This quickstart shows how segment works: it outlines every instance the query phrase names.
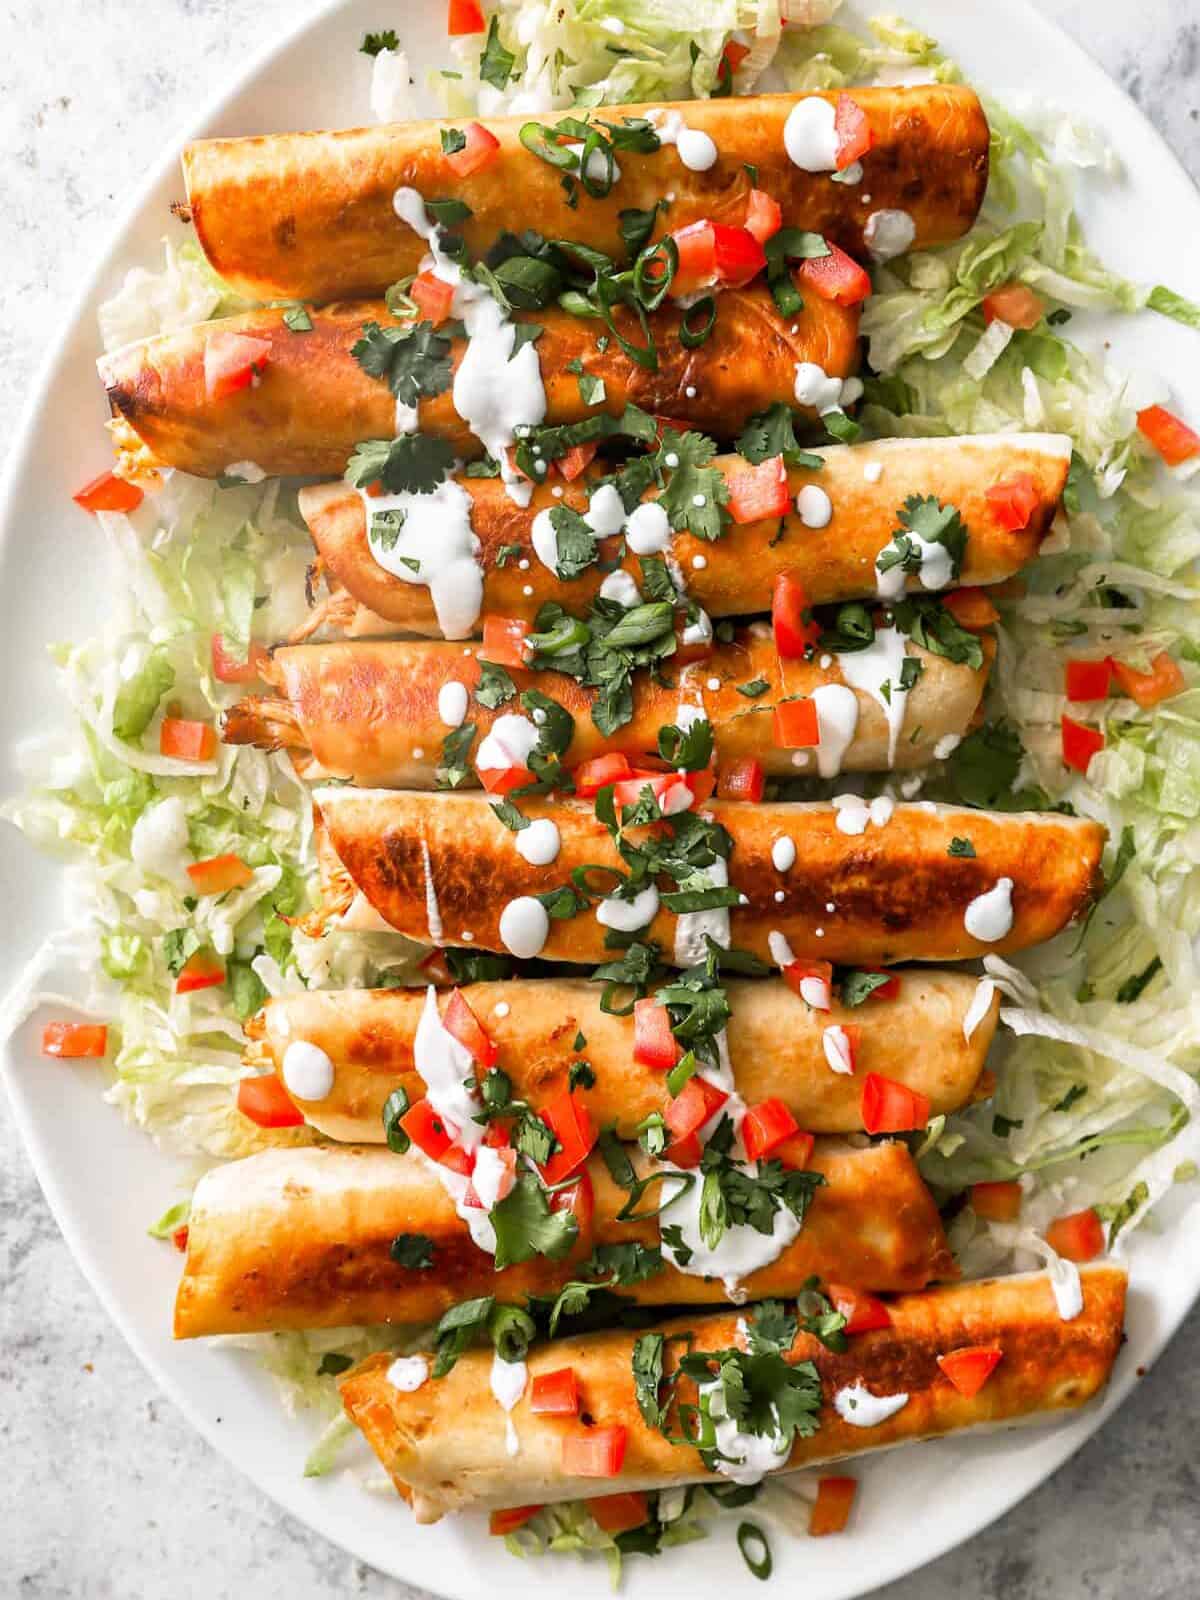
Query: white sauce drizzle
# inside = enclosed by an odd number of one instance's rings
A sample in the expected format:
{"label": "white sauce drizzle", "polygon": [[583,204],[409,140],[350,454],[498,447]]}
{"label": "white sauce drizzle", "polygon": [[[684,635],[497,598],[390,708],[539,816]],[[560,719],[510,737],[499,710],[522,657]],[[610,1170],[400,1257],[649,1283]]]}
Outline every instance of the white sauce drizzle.
{"label": "white sauce drizzle", "polygon": [[481,742],[476,753],[475,764],[477,770],[502,770],[514,767],[526,767],[529,757],[539,740],[539,730],[531,719],[519,713],[498,716],[489,732]]}
{"label": "white sauce drizzle", "polygon": [[452,681],[442,684],[438,694],[438,710],[439,718],[444,725],[453,728],[461,726],[466,716],[469,701],[467,687],[460,682]]}
{"label": "white sauce drizzle", "polygon": [[692,172],[707,172],[716,163],[718,156],[717,145],[707,133],[689,127],[678,111],[650,111],[646,119],[656,126],[662,146],[675,145],[682,165]]}
{"label": "white sauce drizzle", "polygon": [[583,518],[597,538],[609,537],[621,532],[626,520],[623,501],[617,489],[612,484],[602,484],[591,494],[588,509]]}
{"label": "white sauce drizzle", "polygon": [[916,230],[912,216],[904,210],[883,209],[869,214],[864,230],[864,241],[876,261],[884,262],[902,254],[910,248],[915,238]]}
{"label": "white sauce drizzle", "polygon": [[944,760],[957,748],[962,741],[960,734],[948,733],[937,740],[934,746],[934,754],[937,759]]}
{"label": "white sauce drizzle", "polygon": [[749,1434],[739,1430],[735,1421],[727,1416],[724,1389],[719,1379],[714,1378],[699,1385],[699,1394],[708,1398],[709,1414],[715,1425],[715,1440],[718,1456],[714,1464],[720,1473],[738,1484],[749,1486],[760,1482],[764,1475],[785,1465],[789,1452],[787,1441],[781,1432],[771,1435]]}
{"label": "white sauce drizzle", "polygon": [[631,900],[622,900],[611,896],[601,900],[596,910],[597,921],[606,927],[625,933],[630,933],[647,926],[658,913],[660,901],[659,892],[655,886],[651,885],[641,891]]}
{"label": "white sauce drizzle", "polygon": [[522,1362],[508,1362],[496,1351],[491,1371],[490,1385],[493,1395],[506,1413],[506,1451],[509,1456],[515,1456],[519,1450],[519,1443],[510,1414],[525,1392],[528,1376],[526,1364]]}
{"label": "white sauce drizzle", "polygon": [[964,926],[968,934],[980,942],[995,943],[1006,937],[1013,925],[1013,914],[1011,898],[1013,879],[1002,876],[992,889],[973,899],[964,912]]}
{"label": "white sauce drizzle", "polygon": [[[918,575],[921,585],[928,590],[945,589],[953,581],[953,562],[950,550],[939,541],[927,541],[919,533],[908,531],[904,536],[918,552],[920,560]],[[907,574],[900,561],[883,570],[880,563],[887,552],[899,549],[894,537],[880,552],[875,561],[876,591],[879,598],[885,601],[899,599],[905,591]]]}
{"label": "white sauce drizzle", "polygon": [[626,529],[628,547],[637,555],[660,554],[669,548],[672,542],[672,533],[666,511],[656,500],[642,502],[629,516]]}
{"label": "white sauce drizzle", "polygon": [[811,697],[817,710],[818,730],[817,762],[820,776],[827,779],[836,777],[840,771],[844,757],[855,736],[859,714],[857,699],[852,689],[842,684],[828,684],[817,687]]}
{"label": "white sauce drizzle", "polygon": [[[402,582],[428,588],[440,629],[449,640],[469,637],[479,617],[483,594],[483,578],[478,556],[481,546],[471,527],[471,500],[461,485],[448,478],[429,493],[404,492],[373,497],[358,489],[367,521],[369,550],[378,565]],[[385,549],[374,533],[374,520],[381,512],[400,511],[405,519],[394,544]]]}
{"label": "white sauce drizzle", "polygon": [[388,1366],[386,1374],[387,1381],[397,1390],[404,1393],[414,1393],[428,1380],[430,1370],[428,1361],[424,1356],[415,1355],[397,1358]]}
{"label": "white sauce drizzle", "polygon": [[865,481],[873,484],[879,482],[883,474],[883,463],[879,461],[873,461],[865,464],[863,468],[863,477]]}
{"label": "white sauce drizzle", "polygon": [[332,1061],[325,1051],[308,1041],[295,1039],[288,1046],[283,1057],[282,1068],[283,1082],[289,1093],[301,1100],[318,1101],[325,1099],[333,1088],[335,1073]]}
{"label": "white sauce drizzle", "polygon": [[793,964],[795,957],[787,938],[780,930],[770,930],[768,934],[768,947],[772,962],[782,968]]}
{"label": "white sauce drizzle", "polygon": [[[883,708],[889,729],[888,764],[894,766],[909,691],[899,686],[906,652],[906,638],[894,627],[876,629],[874,640],[865,650],[845,653],[840,656],[840,665],[843,676],[852,687],[870,694]],[[883,684],[889,684],[889,697],[882,693]]]}
{"label": "white sauce drizzle", "polygon": [[[727,949],[730,941],[730,926],[729,907],[720,907],[702,911],[681,913],[677,918],[674,941],[674,958],[677,966],[689,967],[704,960],[707,952],[706,935],[719,945]],[[709,867],[704,869],[712,886],[723,887],[728,885],[728,864],[718,856]]]}
{"label": "white sauce drizzle", "polygon": [[861,1382],[838,1390],[833,1397],[833,1404],[840,1417],[850,1425],[861,1428],[877,1427],[894,1415],[908,1403],[909,1396],[906,1392],[882,1397],[874,1395]]}
{"label": "white sauce drizzle", "polygon": [[797,510],[803,525],[811,529],[822,529],[830,523],[833,513],[833,505],[830,497],[824,489],[814,484],[807,484],[801,488],[796,500]]}
{"label": "white sauce drizzle", "polygon": [[440,915],[440,908],[437,898],[430,854],[427,842],[422,837],[421,844],[423,867],[427,927],[430,939],[435,944],[441,943],[443,938],[443,926]]}
{"label": "white sauce drizzle", "polygon": [[631,574],[622,569],[617,569],[605,577],[599,589],[600,598],[612,600],[628,609],[641,603],[642,597],[640,589]]}
{"label": "white sauce drizzle", "polygon": [[[664,1240],[662,1246],[663,1254],[680,1270],[690,1275],[721,1278],[730,1299],[744,1299],[737,1288],[741,1280],[771,1263],[795,1240],[801,1225],[791,1211],[782,1206],[775,1212],[771,1232],[764,1235],[748,1225],[735,1225],[727,1228],[714,1249],[706,1245],[700,1232],[700,1211],[704,1184],[694,1180],[687,1191],[666,1203],[662,1213],[667,1222],[679,1226],[683,1242],[693,1252],[686,1265],[676,1257],[670,1245]],[[682,1172],[670,1162],[662,1162],[659,1171]],[[754,1169],[746,1164],[739,1164],[747,1174],[753,1175]]]}
{"label": "white sauce drizzle", "polygon": [[854,1070],[854,1062],[852,1046],[844,1027],[840,1025],[832,1025],[824,1028],[822,1035],[823,1052],[827,1063],[833,1072],[842,1075],[851,1075]]}
{"label": "white sauce drizzle", "polygon": [[549,818],[537,818],[515,834],[515,846],[519,855],[532,866],[545,866],[551,864],[558,856],[561,846],[561,835],[555,822]]}
{"label": "white sauce drizzle", "polygon": [[795,843],[790,837],[781,836],[773,841],[771,853],[773,865],[778,872],[788,872],[795,863],[797,853]]}
{"label": "white sauce drizzle", "polygon": [[816,409],[821,416],[840,409],[858,399],[863,391],[861,381],[855,378],[840,379],[830,375],[817,362],[798,362],[795,370],[794,393],[798,404]]}
{"label": "white sauce drizzle", "polygon": [[964,1038],[968,1043],[990,1009],[996,990],[995,982],[990,978],[985,977],[979,981],[969,1006],[965,1014],[962,1026]]}
{"label": "white sauce drizzle", "polygon": [[509,952],[520,959],[531,959],[540,953],[546,942],[549,931],[549,918],[545,907],[535,897],[523,896],[510,901],[501,913],[499,927],[501,941]]}
{"label": "white sauce drizzle", "polygon": [[834,796],[831,802],[837,812],[836,828],[844,834],[854,836],[864,834],[870,823],[882,828],[890,821],[896,805],[888,796],[877,796],[868,802],[864,797],[852,793]]}
{"label": "white sauce drizzle", "polygon": [[783,139],[786,152],[793,164],[811,173],[836,171],[838,155],[838,138],[835,126],[835,107],[828,101],[814,95],[799,100],[789,114],[784,126]]}

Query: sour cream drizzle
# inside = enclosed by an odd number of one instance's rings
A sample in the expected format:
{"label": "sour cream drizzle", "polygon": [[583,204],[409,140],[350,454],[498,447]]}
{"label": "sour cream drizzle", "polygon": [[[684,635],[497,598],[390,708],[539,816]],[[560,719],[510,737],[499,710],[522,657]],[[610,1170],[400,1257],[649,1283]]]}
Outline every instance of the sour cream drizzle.
{"label": "sour cream drizzle", "polygon": [[894,1415],[908,1403],[909,1393],[899,1393],[887,1396],[875,1396],[861,1382],[838,1389],[833,1398],[833,1404],[840,1417],[850,1425],[861,1428],[877,1427]]}
{"label": "sour cream drizzle", "polygon": [[490,1386],[494,1396],[506,1414],[506,1448],[508,1456],[515,1456],[519,1450],[519,1443],[510,1413],[524,1394],[528,1376],[526,1364],[520,1361],[508,1362],[496,1350],[491,1371]]}
{"label": "sour cream drizzle", "polygon": [[852,742],[856,731],[859,713],[857,699],[852,689],[842,684],[829,684],[816,687],[811,696],[817,711],[818,729],[817,763],[820,776],[826,779],[835,777],[839,774],[845,754]]}
{"label": "sour cream drizzle", "polygon": [[651,110],[646,118],[656,127],[662,146],[675,145],[682,166],[691,171],[698,172],[708,171],[717,162],[718,152],[716,144],[706,132],[690,128],[678,111],[665,111]]}
{"label": "sour cream drizzle", "polygon": [[[906,653],[906,638],[894,626],[876,630],[872,643],[864,650],[841,654],[839,663],[843,675],[852,688],[871,694],[883,709],[889,728],[888,766],[894,766],[899,737],[903,724],[909,690],[899,687]],[[886,696],[882,690],[885,684],[889,686]]]}
{"label": "sour cream drizzle", "polygon": [[994,943],[1006,937],[1013,925],[1013,913],[1011,897],[1014,880],[1004,876],[988,891],[972,900],[967,907],[964,916],[964,926],[968,934],[981,942]]}
{"label": "sour cream drizzle", "polygon": [[[448,478],[428,493],[404,492],[373,497],[358,489],[367,524],[369,549],[375,562],[399,581],[428,588],[441,631],[449,639],[467,638],[474,630],[482,605],[483,577],[478,558],[481,547],[471,525],[471,500],[460,484]],[[375,520],[388,511],[399,513],[404,520],[393,542],[385,546],[383,525]]]}
{"label": "sour cream drizzle", "polygon": [[298,1099],[316,1101],[326,1099],[333,1087],[335,1074],[333,1063],[325,1051],[308,1041],[295,1039],[287,1046],[282,1063],[282,1079],[287,1090]]}

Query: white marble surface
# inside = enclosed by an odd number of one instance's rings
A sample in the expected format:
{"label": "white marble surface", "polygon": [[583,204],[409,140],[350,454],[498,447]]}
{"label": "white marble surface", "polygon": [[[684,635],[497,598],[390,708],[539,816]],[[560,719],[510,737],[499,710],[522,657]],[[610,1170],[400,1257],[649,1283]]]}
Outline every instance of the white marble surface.
{"label": "white marble surface", "polygon": [[[200,1440],[147,1378],[87,1287],[52,1222],[0,1096],[0,1593],[29,1600],[293,1600],[353,1596],[393,1600],[419,1593],[368,1569],[278,1511]],[[299,9],[293,0],[90,0],[50,8],[35,0],[4,0],[0,66],[0,370],[7,374],[0,405],[2,436],[11,437],[27,387],[83,265],[104,242],[117,208],[166,140],[221,88],[229,71],[271,39]],[[1200,1567],[1200,1494],[1192,1410],[1200,1387],[1199,1312],[1116,1419],[1049,1483],[973,1544],[882,1592],[890,1600],[1126,1600],[1192,1600]],[[1043,9],[1060,20],[1133,94],[1195,175],[1200,172],[1200,0],[1042,0]],[[913,1518],[938,1517],[938,1506],[913,1506]],[[379,0],[377,23],[387,25],[390,0]]]}

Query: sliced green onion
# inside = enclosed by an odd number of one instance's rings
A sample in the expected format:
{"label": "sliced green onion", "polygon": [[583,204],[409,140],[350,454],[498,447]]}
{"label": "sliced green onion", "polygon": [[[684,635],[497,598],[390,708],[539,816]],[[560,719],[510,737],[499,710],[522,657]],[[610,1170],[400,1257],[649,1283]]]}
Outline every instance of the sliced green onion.
{"label": "sliced green onion", "polygon": [[[736,1537],[739,1548],[748,1568],[756,1578],[765,1581],[771,1576],[773,1564],[770,1548],[765,1534],[759,1526],[749,1521],[745,1521],[739,1524]],[[761,1553],[757,1554],[751,1553],[756,1546]]]}
{"label": "sliced green onion", "polygon": [[[714,328],[717,316],[717,305],[715,296],[709,294],[686,309],[680,321],[679,338],[682,345],[689,349],[697,348],[708,340]],[[706,320],[698,327],[694,325],[696,313],[706,313]]]}
{"label": "sliced green onion", "polygon": [[679,258],[676,241],[669,234],[638,256],[633,268],[633,293],[649,312],[657,309],[665,298],[678,269]]}

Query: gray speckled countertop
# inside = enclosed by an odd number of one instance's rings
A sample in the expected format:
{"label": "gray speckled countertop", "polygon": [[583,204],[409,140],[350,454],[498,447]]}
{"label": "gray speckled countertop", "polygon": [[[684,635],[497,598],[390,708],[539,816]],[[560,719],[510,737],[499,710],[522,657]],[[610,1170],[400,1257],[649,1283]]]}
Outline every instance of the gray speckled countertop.
{"label": "gray speckled countertop", "polygon": [[[87,1287],[55,1227],[0,1097],[0,1595],[40,1600],[285,1599],[356,1596],[395,1600],[416,1592],[368,1569],[279,1511],[201,1440],[149,1380]],[[4,177],[0,215],[0,368],[6,375],[0,421],[10,438],[32,376],[85,262],[103,245],[119,207],[151,156],[221,88],[231,70],[268,42],[299,10],[293,0],[77,0],[63,7],[4,0],[0,81],[0,139]],[[919,1574],[879,1592],[890,1600],[1126,1600],[1193,1600],[1200,1584],[1200,1490],[1189,1396],[1200,1394],[1199,1311],[1123,1410],[1067,1467],[991,1530]],[[1194,174],[1200,173],[1200,0],[1040,0],[1135,97]],[[913,1517],[937,1517],[937,1506],[913,1506]],[[389,0],[380,0],[378,22],[386,25]]]}

